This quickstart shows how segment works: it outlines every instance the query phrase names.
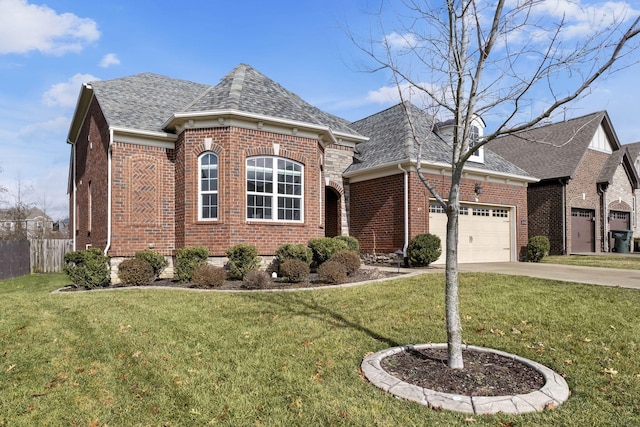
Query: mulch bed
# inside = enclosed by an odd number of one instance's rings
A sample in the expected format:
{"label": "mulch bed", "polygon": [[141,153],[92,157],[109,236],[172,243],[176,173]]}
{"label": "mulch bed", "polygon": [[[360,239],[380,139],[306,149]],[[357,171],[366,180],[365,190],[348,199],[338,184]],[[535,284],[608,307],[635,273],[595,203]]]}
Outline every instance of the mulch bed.
{"label": "mulch bed", "polygon": [[[179,281],[175,279],[158,279],[149,284],[152,286],[201,289],[230,290],[249,290],[241,280],[226,280],[222,286],[213,288],[203,288],[189,282],[185,283]],[[329,286],[333,286],[335,284],[325,282],[318,278],[317,274],[312,273],[308,281],[297,283],[292,283],[286,282],[279,278],[272,281],[264,287],[259,289],[288,289],[317,288]],[[385,278],[399,276],[401,273],[382,271],[377,269],[361,269],[347,277],[347,283],[354,283]],[[82,287],[70,287],[60,290],[65,292],[80,291],[86,291],[89,289]],[[121,284],[110,284],[109,286],[96,289],[114,289],[127,287]]]}
{"label": "mulch bed", "polygon": [[545,383],[544,377],[536,370],[516,360],[493,353],[488,353],[471,350],[463,350],[464,369],[460,370],[447,368],[447,348],[428,348],[426,349],[403,351],[382,359],[381,366],[388,373],[408,383],[431,390],[468,396],[498,396],[530,393],[543,387]]}

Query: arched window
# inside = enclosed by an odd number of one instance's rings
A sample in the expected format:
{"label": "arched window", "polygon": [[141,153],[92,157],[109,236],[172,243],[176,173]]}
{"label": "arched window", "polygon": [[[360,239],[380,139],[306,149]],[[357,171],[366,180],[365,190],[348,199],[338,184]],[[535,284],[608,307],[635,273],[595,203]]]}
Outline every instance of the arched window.
{"label": "arched window", "polygon": [[208,152],[203,154],[199,158],[199,169],[200,173],[199,184],[199,219],[204,220],[214,220],[218,218],[218,155]]}
{"label": "arched window", "polygon": [[254,220],[300,222],[304,221],[303,210],[303,197],[304,169],[302,164],[284,158],[265,156],[247,158],[246,165],[247,192],[246,196],[247,204],[247,219]]}

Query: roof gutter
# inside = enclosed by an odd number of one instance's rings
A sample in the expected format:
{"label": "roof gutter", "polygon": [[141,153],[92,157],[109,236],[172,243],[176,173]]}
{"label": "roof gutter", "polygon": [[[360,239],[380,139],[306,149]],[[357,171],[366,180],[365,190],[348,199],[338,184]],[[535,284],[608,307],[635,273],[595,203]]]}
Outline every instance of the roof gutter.
{"label": "roof gutter", "polygon": [[369,138],[361,135],[350,134],[338,131],[333,131],[330,127],[311,124],[311,123],[292,120],[275,118],[270,116],[240,111],[232,109],[184,113],[175,113],[163,124],[162,129],[170,129],[176,126],[177,122],[182,120],[214,118],[222,116],[229,116],[252,120],[258,122],[267,122],[279,124],[296,128],[303,128],[312,130],[329,135],[330,143],[336,143],[342,138],[359,142],[364,142],[369,140]]}

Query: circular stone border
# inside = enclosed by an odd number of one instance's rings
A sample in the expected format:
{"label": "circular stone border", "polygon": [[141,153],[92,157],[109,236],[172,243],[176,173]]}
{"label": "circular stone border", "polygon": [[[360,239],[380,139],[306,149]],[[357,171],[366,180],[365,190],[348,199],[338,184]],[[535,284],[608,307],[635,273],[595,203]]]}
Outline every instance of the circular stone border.
{"label": "circular stone border", "polygon": [[470,396],[439,392],[414,385],[403,381],[398,378],[387,373],[381,366],[381,360],[397,353],[410,350],[419,350],[429,348],[448,348],[446,343],[399,346],[383,350],[365,357],[361,365],[362,370],[366,378],[374,385],[400,398],[415,402],[434,409],[476,414],[520,414],[530,412],[538,412],[547,409],[554,409],[566,401],[571,394],[568,386],[563,377],[552,370],[538,363],[525,358],[498,350],[473,346],[463,346],[463,350],[471,350],[481,352],[492,353],[518,361],[534,369],[544,376],[545,382],[544,387],[527,394],[496,396]]}

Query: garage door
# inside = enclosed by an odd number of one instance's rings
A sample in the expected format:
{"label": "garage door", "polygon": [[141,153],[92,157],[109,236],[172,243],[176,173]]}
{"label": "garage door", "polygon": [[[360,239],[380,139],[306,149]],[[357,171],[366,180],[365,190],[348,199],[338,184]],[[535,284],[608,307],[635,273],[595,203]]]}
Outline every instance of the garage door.
{"label": "garage door", "polygon": [[[503,207],[474,205],[472,206],[462,205],[459,220],[458,262],[462,263],[485,262],[506,262],[511,261],[512,246],[511,229],[511,221],[512,213],[511,209]],[[442,255],[435,263],[445,264],[446,234],[446,227],[447,217],[442,207],[435,203],[430,205],[429,214],[429,223],[430,233],[439,236],[442,242]]]}

